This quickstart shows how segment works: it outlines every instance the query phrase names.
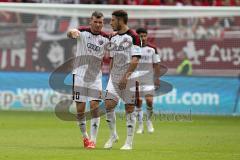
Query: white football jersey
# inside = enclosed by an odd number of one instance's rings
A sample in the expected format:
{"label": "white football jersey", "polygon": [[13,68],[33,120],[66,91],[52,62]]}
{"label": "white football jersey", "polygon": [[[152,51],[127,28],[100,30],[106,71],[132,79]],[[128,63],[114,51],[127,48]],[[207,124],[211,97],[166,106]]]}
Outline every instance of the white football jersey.
{"label": "white football jersey", "polygon": [[139,64],[137,68],[137,70],[145,70],[152,71],[153,67],[153,64],[161,62],[160,61],[160,56],[159,56],[155,47],[151,45],[147,45],[143,47],[141,47],[141,59],[139,60]]}
{"label": "white football jersey", "polygon": [[[76,58],[75,62],[74,63],[74,67],[73,74],[76,74],[80,76],[84,76],[89,78],[91,79],[95,77],[97,77],[97,79],[101,79],[102,74],[101,69],[102,60],[104,56],[105,51],[105,47],[109,41],[108,35],[106,33],[102,32],[100,34],[96,34],[92,33],[89,27],[80,27],[79,29],[80,33],[80,37],[77,40],[77,51],[75,56],[78,57],[80,56],[80,58]],[[87,65],[83,65],[79,66],[79,64],[85,64]]]}
{"label": "white football jersey", "polygon": [[108,46],[108,47],[110,51],[110,56],[113,60],[113,63],[111,73],[112,78],[115,82],[119,81],[126,72],[129,66],[131,59],[133,56],[137,56],[141,57],[141,51],[139,46],[140,44],[140,40],[138,36],[133,30],[129,29],[128,31],[122,34],[117,34],[111,37],[110,40],[110,45],[112,46]]}
{"label": "white football jersey", "polygon": [[153,68],[153,64],[159,63],[160,61],[160,57],[157,52],[157,49],[153,46],[149,44],[148,45],[141,47],[141,60],[140,58],[139,63],[136,70],[132,76],[134,77],[141,76],[143,77],[139,77],[139,81],[145,82],[146,81],[153,81],[154,72]]}

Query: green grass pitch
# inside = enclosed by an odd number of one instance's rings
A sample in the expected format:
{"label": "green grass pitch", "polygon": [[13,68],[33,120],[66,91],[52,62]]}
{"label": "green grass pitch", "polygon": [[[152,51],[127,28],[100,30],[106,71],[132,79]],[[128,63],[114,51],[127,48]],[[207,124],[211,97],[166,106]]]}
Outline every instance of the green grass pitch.
{"label": "green grass pitch", "polygon": [[178,121],[166,121],[154,120],[155,131],[152,135],[146,132],[142,135],[135,135],[134,142],[134,149],[131,151],[123,151],[119,150],[125,141],[126,133],[125,120],[118,119],[117,124],[117,128],[120,139],[118,143],[110,150],[103,149],[104,142],[108,139],[109,133],[104,117],[102,117],[98,138],[97,148],[94,150],[83,150],[80,132],[75,122],[67,122],[59,120],[53,113],[45,112],[26,112],[0,111],[0,160],[27,160],[31,159],[36,160],[124,160],[122,159],[131,160],[240,160],[240,117],[225,117],[193,116],[191,122],[187,121],[180,122]]}

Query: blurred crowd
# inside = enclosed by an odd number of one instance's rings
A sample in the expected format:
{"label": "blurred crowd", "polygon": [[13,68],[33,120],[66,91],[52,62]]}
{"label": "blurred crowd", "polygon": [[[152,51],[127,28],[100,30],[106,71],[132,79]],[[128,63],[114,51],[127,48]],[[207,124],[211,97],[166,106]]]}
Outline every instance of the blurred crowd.
{"label": "blurred crowd", "polygon": [[[240,6],[240,0],[0,0],[0,2],[10,2],[29,3],[27,2],[36,3],[47,3],[82,4],[116,4],[137,5],[165,5],[188,6],[236,6],[236,5]],[[210,18],[204,17],[206,18],[199,18],[177,19],[167,19],[155,20],[149,19],[143,20],[137,20],[131,19],[130,24],[133,28],[139,26],[143,26],[153,30],[160,29],[166,29],[177,27],[184,28],[188,28],[190,27],[193,32],[198,32],[199,29],[198,26],[210,26],[215,29],[218,28],[222,28],[226,29],[232,26],[238,26],[240,23],[239,17],[231,18]],[[0,26],[4,26],[4,22],[7,25],[11,24],[20,26],[22,25],[26,26],[37,27],[37,18],[35,15],[22,13],[20,14],[12,12],[0,11]],[[82,25],[88,24],[88,19],[81,18],[78,22]],[[190,31],[185,31],[188,32]]]}
{"label": "blurred crowd", "polygon": [[[200,39],[209,37],[221,37],[224,30],[239,30],[240,22],[240,17],[201,17],[199,18],[177,18],[147,19],[130,19],[129,24],[132,28],[136,28],[139,26],[145,27],[151,30],[173,30],[173,32],[178,39],[186,38]],[[0,0],[0,2],[19,2],[25,3],[29,2],[36,3],[47,3],[82,4],[109,4],[144,5],[166,5],[189,6],[231,6],[240,5],[240,0]],[[0,11],[0,27],[18,26],[19,27],[29,27],[38,28],[44,24],[48,27],[53,21],[48,22],[48,19],[57,19],[55,20],[62,25],[59,26],[67,26],[70,20],[69,17],[64,17],[40,16],[40,17],[33,14],[29,14],[12,12]],[[88,18],[79,18],[77,22],[81,25],[88,25]],[[106,21],[110,21],[107,18]],[[46,24],[51,23],[48,25]]]}
{"label": "blurred crowd", "polygon": [[[140,26],[145,27],[151,30],[173,29],[178,28],[175,32],[180,39],[184,37],[191,37],[195,34],[202,35],[199,37],[206,37],[210,35],[219,35],[216,37],[220,37],[222,30],[231,29],[235,30],[239,30],[240,22],[240,17],[204,17],[199,18],[173,18],[169,19],[165,18],[161,19],[130,19],[129,25],[133,28]],[[166,5],[189,6],[206,6],[210,5],[219,6],[229,6],[240,5],[240,0],[0,0],[0,2],[21,2],[44,3],[54,3],[87,4],[91,3],[92,4],[133,4],[137,5],[141,4],[146,5]],[[0,27],[18,26],[38,28],[38,25],[42,26],[41,17],[31,14],[20,13],[12,12],[0,11]],[[78,20],[80,25],[88,25],[88,18],[79,18]],[[58,22],[60,18],[64,22],[64,26],[66,26],[65,22],[68,21],[65,17],[56,17]],[[51,16],[46,17],[43,19],[51,18]],[[178,30],[181,29],[181,32]],[[109,19],[105,20],[108,21]]]}
{"label": "blurred crowd", "polygon": [[127,5],[158,5],[175,6],[173,5],[182,6],[240,6],[240,0],[0,0],[0,2],[13,2],[32,3],[65,3],[84,4],[112,4],[116,5],[120,4]]}

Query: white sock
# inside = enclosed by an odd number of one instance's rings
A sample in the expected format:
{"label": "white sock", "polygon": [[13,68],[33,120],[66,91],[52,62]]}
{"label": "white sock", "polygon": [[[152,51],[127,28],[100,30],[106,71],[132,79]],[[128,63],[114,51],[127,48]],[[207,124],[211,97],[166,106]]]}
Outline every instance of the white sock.
{"label": "white sock", "polygon": [[106,120],[110,129],[110,133],[112,137],[113,136],[117,135],[116,130],[116,118],[115,111],[110,111],[112,112],[107,112],[106,115]]}
{"label": "white sock", "polygon": [[147,121],[151,121],[151,120],[153,113],[153,107],[147,107],[146,116],[147,114]]}
{"label": "white sock", "polygon": [[91,141],[93,141],[96,145],[96,141],[98,130],[100,123],[100,117],[96,118],[92,118],[91,121],[91,134],[90,132],[91,136]]}
{"label": "white sock", "polygon": [[126,143],[131,144],[132,144],[134,135],[135,128],[136,122],[136,116],[134,112],[130,113],[126,113],[127,127],[127,136]]}
{"label": "white sock", "polygon": [[86,117],[84,116],[83,118],[79,119],[78,120],[78,125],[82,134],[83,138],[88,138],[88,135],[86,129]]}
{"label": "white sock", "polygon": [[142,125],[143,123],[143,112],[141,108],[136,108],[136,112],[137,118],[139,125]]}

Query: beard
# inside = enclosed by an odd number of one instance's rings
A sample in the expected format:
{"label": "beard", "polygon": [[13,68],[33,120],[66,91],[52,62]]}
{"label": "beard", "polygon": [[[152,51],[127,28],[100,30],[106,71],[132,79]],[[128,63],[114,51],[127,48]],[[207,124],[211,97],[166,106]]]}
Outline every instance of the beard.
{"label": "beard", "polygon": [[117,31],[121,30],[123,28],[118,24],[116,28],[117,28]]}
{"label": "beard", "polygon": [[113,31],[117,31],[116,32],[122,29],[121,25],[119,23],[114,27],[112,27]]}
{"label": "beard", "polygon": [[142,41],[142,45],[145,46],[147,45],[147,41]]}
{"label": "beard", "polygon": [[121,27],[117,26],[118,27],[113,28],[113,31],[117,32],[117,31],[121,30]]}

